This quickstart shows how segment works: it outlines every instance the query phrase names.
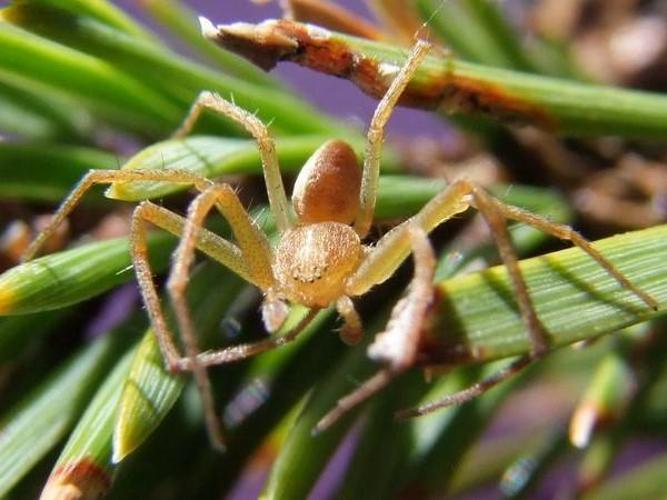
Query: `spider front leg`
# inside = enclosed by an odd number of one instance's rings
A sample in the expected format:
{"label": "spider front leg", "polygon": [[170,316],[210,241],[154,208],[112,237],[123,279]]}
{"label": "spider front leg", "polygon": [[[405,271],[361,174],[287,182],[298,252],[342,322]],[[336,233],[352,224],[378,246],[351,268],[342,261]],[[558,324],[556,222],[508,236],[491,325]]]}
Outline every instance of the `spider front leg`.
{"label": "spider front leg", "polygon": [[[153,280],[148,258],[147,233],[146,222],[150,223],[179,237],[183,234],[187,221],[182,217],[164,208],[147,201],[140,204],[133,212],[130,237],[130,248],[133,264],[144,302],[148,311],[165,363],[169,368],[176,369],[181,356],[173,341],[161,311],[160,302]],[[234,244],[201,227],[201,233],[197,240],[197,248],[246,280],[251,281],[251,276],[247,270],[240,251]]]}
{"label": "spider front leg", "polygon": [[[374,341],[368,348],[368,354],[371,359],[385,363],[386,367],[382,369],[351,393],[338,401],[336,407],[321,419],[313,430],[315,434],[325,430],[351,409],[367,399],[383,388],[395,378],[413,365],[417,354],[422,331],[433,297],[433,281],[436,261],[434,253],[425,231],[417,226],[411,225],[405,227],[406,236],[412,249],[414,261],[414,275],[408,293],[394,306],[385,330],[377,335]],[[369,277],[356,272],[355,281],[364,281]],[[373,250],[367,257],[367,260],[376,260]]]}
{"label": "spider front leg", "polygon": [[426,57],[432,45],[427,42],[418,39],[404,66],[399,70],[376,109],[368,129],[360,194],[359,213],[354,224],[354,229],[362,239],[368,234],[373,220],[376,201],[379,177],[382,147],[384,139],[386,125],[403,92],[421,63]]}
{"label": "spider front leg", "polygon": [[385,331],[377,335],[373,342],[368,349],[368,354],[371,359],[387,364],[394,371],[400,372],[412,366],[416,357],[423,327],[424,320],[432,302],[434,290],[433,285],[436,263],[436,258],[426,232],[417,226],[409,224],[407,231],[414,261],[414,274],[408,295],[399,301],[393,310]]}
{"label": "spider front leg", "polygon": [[186,353],[185,357],[181,356],[174,344],[163,314],[148,261],[146,239],[147,230],[144,221],[149,221],[164,225],[164,216],[157,212],[152,204],[144,203],[135,210],[132,223],[132,256],[144,300],[168,366],[175,371],[189,370],[193,372],[202,400],[207,427],[212,443],[219,448],[223,448],[221,425],[217,414],[205,363],[200,352],[185,293],[189,279],[189,273],[205,218],[213,207],[217,208],[229,223],[240,250],[240,268],[249,280],[265,292],[269,291],[274,284],[273,273],[271,269],[272,254],[266,237],[256,226],[240,202],[232,187],[226,184],[210,184],[190,204],[179,244],[174,254],[173,263],[167,286]]}
{"label": "spider front leg", "polygon": [[[265,293],[265,299],[261,309],[268,331],[272,332],[282,325],[287,313],[286,305],[274,296],[275,281],[271,267],[272,253],[268,241],[262,232],[255,225],[231,187],[225,184],[211,186],[201,193],[190,205],[186,225],[178,247],[174,255],[174,262],[167,284],[170,295],[176,309],[180,328],[185,338],[195,340],[189,313],[185,300],[185,291],[189,278],[189,273],[194,256],[197,240],[207,214],[215,206],[230,224],[235,238],[239,245],[243,261],[253,283]],[[195,370],[199,360],[189,356],[177,360],[173,366],[177,369]],[[212,364],[212,356],[218,356],[219,361],[215,364],[226,362],[219,355],[231,349],[238,351],[238,346],[215,352],[204,353],[206,364]]]}
{"label": "spider front leg", "polygon": [[[133,264],[144,302],[166,364],[173,371],[178,365],[178,361],[181,357],[168,327],[162,311],[160,301],[153,280],[148,258],[147,235],[147,228],[145,222],[151,219],[150,204],[141,204],[133,213],[131,228],[131,251]],[[174,301],[174,309],[182,336],[187,356],[193,360],[193,373],[202,401],[208,434],[212,444],[221,451],[225,449],[222,425],[215,411],[215,404],[208,375],[204,367],[195,361],[199,351],[198,345],[186,306],[184,311],[182,303]]]}
{"label": "spider front leg", "polygon": [[[362,263],[355,274],[348,279],[345,292],[351,296],[364,294],[374,285],[382,282],[389,278],[408,255],[411,247],[410,228],[416,226],[427,232],[471,206],[478,209],[490,228],[515,290],[520,313],[526,326],[531,345],[531,351],[494,375],[464,390],[418,409],[402,412],[401,416],[421,415],[442,407],[465,402],[477,396],[516,373],[547,352],[549,345],[547,333],[537,315],[519,266],[505,223],[505,218],[525,223],[558,238],[569,240],[590,256],[625,288],[629,289],[650,307],[655,309],[657,305],[654,299],[634,285],[580,235],[567,226],[554,223],[544,218],[501,202],[490,195],[482,188],[467,180],[460,180],[455,182],[433,199],[414,217],[392,230],[379,241],[375,249]],[[388,382],[387,376],[379,373],[369,381],[378,390]],[[384,380],[383,384],[378,383],[380,379]]]}

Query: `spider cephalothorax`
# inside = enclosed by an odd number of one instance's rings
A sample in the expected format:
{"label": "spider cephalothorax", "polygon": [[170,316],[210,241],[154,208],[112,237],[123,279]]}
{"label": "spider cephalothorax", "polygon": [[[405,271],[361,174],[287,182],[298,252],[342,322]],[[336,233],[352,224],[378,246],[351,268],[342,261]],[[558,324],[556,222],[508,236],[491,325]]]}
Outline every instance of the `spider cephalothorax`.
{"label": "spider cephalothorax", "polygon": [[320,222],[290,229],[282,237],[276,249],[274,272],[279,285],[279,293],[292,302],[314,307],[326,307],[345,294],[345,280],[359,267],[363,254],[360,237],[347,225],[336,222]]}
{"label": "spider cephalothorax", "polygon": [[[113,197],[117,183],[155,181],[190,184],[200,192],[189,206],[187,219],[145,200],[134,210],[130,240],[133,263],[145,304],[167,366],[174,371],[192,370],[203,400],[208,429],[213,443],[222,446],[222,437],[205,366],[240,360],[286,343],[297,337],[305,322],[290,333],[258,342],[200,353],[185,296],[195,249],[202,251],[263,291],[262,315],[269,332],[280,327],[288,312],[284,300],[317,309],[334,304],[345,322],[340,335],[349,344],[359,340],[363,326],[350,298],[359,296],[390,277],[411,252],[415,262],[414,278],[405,297],[395,306],[386,330],[377,336],[367,353],[386,367],[342,401],[319,425],[321,431],[341,414],[388,383],[392,378],[415,364],[423,321],[431,302],[435,259],[426,235],[437,226],[473,205],[487,220],[514,285],[518,303],[532,346],[532,351],[498,374],[427,408],[468,400],[545,353],[548,348],[546,333],[536,315],[506,229],[505,218],[521,221],[562,239],[569,239],[596,260],[623,285],[655,308],[655,300],[632,285],[620,272],[572,229],[503,203],[465,179],[453,182],[412,217],[389,232],[371,247],[361,245],[372,223],[377,192],[381,152],[385,125],[401,94],[428,51],[430,45],[419,41],[378,105],[369,128],[363,168],[359,168],[354,151],[342,141],[327,141],[305,164],[295,183],[292,199],[297,220],[292,220],[273,142],[266,127],[255,116],[213,93],[202,92],[175,137],[187,135],[203,109],[215,110],[242,125],[258,142],[268,197],[279,235],[279,242],[273,249],[266,235],[258,228],[229,184],[219,184],[188,171],[162,170],[101,170],[88,172],[63,203],[49,224],[28,249],[24,259],[31,259],[93,184],[101,183],[113,184],[107,194]],[[167,286],[186,353],[182,355],[165,320],[149,264],[146,239],[149,223],[180,236]],[[203,229],[204,219],[214,207],[226,218],[232,229],[234,241],[224,239]]]}

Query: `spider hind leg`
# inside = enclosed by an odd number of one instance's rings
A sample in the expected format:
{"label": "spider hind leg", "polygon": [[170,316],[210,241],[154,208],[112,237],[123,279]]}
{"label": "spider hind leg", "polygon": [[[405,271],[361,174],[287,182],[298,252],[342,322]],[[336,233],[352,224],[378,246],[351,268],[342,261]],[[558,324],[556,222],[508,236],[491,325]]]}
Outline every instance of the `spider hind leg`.
{"label": "spider hind leg", "polygon": [[483,394],[497,385],[517,374],[534,362],[539,359],[542,355],[527,354],[515,360],[505,367],[493,373],[489,376],[474,384],[466,388],[420,406],[397,411],[395,417],[399,420],[403,420],[425,415],[446,407],[463,404]]}
{"label": "spider hind leg", "polygon": [[546,355],[549,349],[548,337],[546,330],[538,318],[524,279],[520,270],[516,253],[512,246],[505,220],[510,219],[530,225],[561,240],[568,240],[585,252],[624,288],[628,289],[644,302],[649,308],[656,309],[657,303],[651,296],[634,285],[609,261],[584,238],[578,233],[568,226],[552,222],[540,216],[501,202],[482,189],[467,181],[459,181],[473,196],[472,202],[486,220],[496,241],[497,246],[513,282],[520,311],[527,328],[531,343],[531,349],[529,353],[518,358],[503,368],[469,387],[418,407],[402,410],[396,413],[397,419],[405,419],[425,415],[442,408],[462,404],[473,399],[520,372],[534,362]]}

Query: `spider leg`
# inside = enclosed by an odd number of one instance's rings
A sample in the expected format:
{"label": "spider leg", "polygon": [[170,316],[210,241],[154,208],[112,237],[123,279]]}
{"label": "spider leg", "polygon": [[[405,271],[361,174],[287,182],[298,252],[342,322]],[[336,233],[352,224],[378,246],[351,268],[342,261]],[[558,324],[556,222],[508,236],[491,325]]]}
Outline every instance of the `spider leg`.
{"label": "spider leg", "polygon": [[256,116],[226,100],[217,94],[207,91],[202,91],[198,96],[182,124],[173,134],[173,138],[182,138],[190,133],[204,109],[210,109],[232,120],[240,125],[254,137],[258,144],[269,201],[280,234],[291,227],[287,199],[280,171],[274,142],[269,133],[267,128]]}
{"label": "spider leg", "polygon": [[[86,191],[96,184],[103,183],[142,181],[164,181],[191,184],[202,192],[192,204],[187,221],[183,224],[179,217],[150,203],[144,203],[137,207],[133,216],[130,241],[134,265],[144,300],[162,352],[169,369],[179,369],[180,354],[173,341],[163,316],[148,261],[145,222],[153,222],[171,232],[177,233],[182,230],[183,236],[177,252],[176,265],[172,274],[177,277],[171,282],[170,290],[188,356],[195,359],[192,369],[201,393],[212,441],[217,447],[222,447],[222,439],[213,408],[213,401],[207,376],[203,368],[197,366],[196,357],[198,353],[194,333],[185,304],[184,292],[187,281],[187,269],[195,246],[203,242],[202,246],[232,270],[243,276],[248,276],[249,280],[266,292],[273,284],[270,248],[265,236],[254,224],[231,187],[227,185],[217,185],[205,178],[189,172],[166,170],[96,170],[88,173],[79,183],[57,211],[49,225],[41,232],[27,250],[24,259],[31,259],[43,244],[79,202]],[[229,222],[241,249],[219,237],[211,237],[212,233],[199,230],[204,217],[214,203]]]}
{"label": "spider leg", "polygon": [[336,301],[336,307],[337,311],[344,321],[344,325],[340,332],[340,337],[347,345],[355,345],[360,341],[363,335],[362,321],[350,297],[346,296],[343,296]]}
{"label": "spider leg", "polygon": [[466,196],[468,192],[463,185],[454,183],[437,195],[423,207],[419,213],[391,230],[383,236],[366,256],[354,274],[347,279],[345,290],[346,294],[352,297],[365,294],[374,286],[383,282],[393,275],[396,270],[410,253],[411,247],[411,240],[409,234],[409,228],[413,225],[422,229],[428,233],[440,224],[448,220],[457,214],[466,210],[470,206]]}
{"label": "spider leg", "polygon": [[96,184],[110,184],[116,182],[147,181],[165,181],[177,183],[191,184],[203,190],[211,181],[190,172],[171,170],[147,170],[91,170],[82,178],[71,192],[65,199],[53,216],[50,222],[35,238],[23,254],[22,261],[28,261],[34,258],[47,240],[51,237],[59,226],[80,202],[85,193]]}
{"label": "spider leg", "polygon": [[341,418],[352,409],[365,401],[370,397],[384,388],[401,373],[389,368],[385,368],[379,370],[355,390],[337,401],[336,406],[323,417],[318,422],[310,433],[314,436],[326,430],[336,423]]}
{"label": "spider leg", "polygon": [[[161,313],[160,301],[155,287],[152,280],[152,272],[149,264],[145,222],[150,223],[179,237],[183,234],[187,220],[168,210],[145,200],[133,211],[130,240],[130,249],[135,270],[145,304],[166,364],[171,368],[177,367],[181,355],[173,342],[172,337]],[[197,248],[243,278],[251,282],[251,277],[247,269],[240,250],[233,244],[204,228],[200,228],[196,244]]]}
{"label": "spider leg", "polygon": [[[240,361],[256,355],[285,345],[295,340],[313,320],[319,311],[316,309],[311,309],[303,319],[287,333],[255,342],[236,345],[217,350],[199,353],[195,361],[202,366],[212,366]],[[178,370],[193,370],[193,365],[192,360],[187,357],[178,359]]]}
{"label": "spider leg", "polygon": [[[208,256],[217,261],[227,268],[239,275],[242,279],[251,283],[259,288],[260,284],[255,281],[254,277],[247,268],[241,251],[236,245],[201,226],[197,234],[196,248]],[[149,201],[144,201],[137,208],[141,213],[141,218],[168,232],[180,238],[184,231],[187,222],[185,218],[163,207],[156,205]]]}
{"label": "spider leg", "polygon": [[[215,405],[208,376],[205,368],[198,360],[199,349],[194,327],[185,295],[197,240],[197,236],[209,211],[216,206],[228,221],[241,250],[244,263],[262,290],[266,291],[273,283],[273,274],[271,270],[271,251],[264,235],[253,223],[231,186],[227,184],[213,185],[203,191],[190,203],[187,219],[182,236],[173,258],[173,263],[167,283],[167,287],[172,303],[187,356],[190,361],[189,369],[193,372],[202,400],[207,427],[211,441],[219,446],[222,444],[221,425],[215,410]],[[173,360],[169,363],[172,369],[180,369],[181,365]]]}
{"label": "spider leg", "polygon": [[[159,298],[154,284],[148,258],[147,237],[148,231],[145,222],[149,219],[145,215],[147,205],[142,204],[134,210],[131,226],[131,251],[134,268],[140,287],[145,305],[165,361],[169,368],[173,370],[180,356],[177,348],[174,343],[162,311]],[[196,365],[193,370],[196,383],[201,396],[209,437],[214,446],[221,451],[225,449],[221,423],[215,412],[215,407],[210,382],[208,375],[203,367]],[[174,308],[181,330],[187,355],[195,358],[198,353],[197,341],[194,337],[192,324],[188,324],[186,328],[183,327],[181,304],[175,303]]]}
{"label": "spider leg", "polygon": [[402,299],[395,305],[385,331],[377,335],[368,349],[368,354],[371,359],[386,363],[394,370],[401,371],[412,366],[416,357],[424,320],[429,310],[433,297],[433,282],[436,264],[436,258],[426,232],[417,226],[409,226],[408,229],[414,261],[414,274],[408,295]]}
{"label": "spider leg", "polygon": [[549,341],[547,332],[538,317],[531,297],[524,279],[520,271],[517,254],[513,247],[503,212],[499,210],[495,200],[484,190],[467,181],[460,181],[472,195],[474,204],[488,224],[503,262],[507,269],[514,288],[520,313],[527,328],[531,344],[531,357],[535,359],[546,353],[549,348]]}
{"label": "spider leg", "polygon": [[430,44],[420,40],[415,45],[405,64],[396,75],[376,109],[368,130],[367,137],[360,195],[360,203],[359,214],[355,221],[354,228],[361,238],[367,235],[373,219],[377,194],[382,146],[384,139],[385,127],[399,99],[415,72],[430,50]]}
{"label": "spider leg", "polygon": [[395,378],[413,365],[417,352],[425,319],[433,299],[433,281],[436,260],[426,232],[415,226],[410,226],[407,230],[412,247],[415,266],[414,275],[407,295],[398,302],[393,309],[385,330],[377,335],[368,349],[369,358],[384,362],[387,366],[379,371],[355,390],[338,401],[335,407],[319,421],[313,431],[314,435],[331,426],[344,414],[379,391]]}
{"label": "spider leg", "polygon": [[487,198],[494,207],[503,217],[530,225],[556,238],[569,241],[585,252],[592,258],[611,276],[624,288],[628,289],[643,301],[650,308],[657,310],[659,306],[656,300],[648,294],[636,286],[594,247],[580,234],[567,225],[556,223],[538,215],[526,211],[518,207],[506,204],[491,196],[482,189],[477,189],[477,193]]}
{"label": "spider leg", "polygon": [[[144,300],[164,358],[170,369],[177,371],[193,371],[202,400],[209,436],[216,447],[224,448],[220,421],[214,409],[214,400],[205,367],[239,360],[287,343],[296,338],[315,315],[316,311],[312,312],[292,330],[283,336],[251,344],[245,344],[215,351],[200,353],[184,294],[192,255],[186,255],[195,247],[245,277],[252,281],[253,277],[248,270],[243,256],[237,247],[202,227],[203,219],[215,200],[210,199],[215,193],[234,193],[223,186],[212,186],[193,201],[186,220],[170,211],[149,202],[142,202],[133,213],[131,247],[134,265]],[[159,298],[153,281],[147,253],[145,222],[150,222],[174,234],[183,236],[174,257],[175,262],[168,283],[168,287],[186,350],[187,357],[182,357],[175,345],[161,308]],[[221,252],[221,243],[232,248],[233,261],[225,252]]]}
{"label": "spider leg", "polygon": [[410,252],[409,227],[414,224],[428,233],[440,224],[472,206],[478,209],[490,228],[503,261],[506,266],[516,293],[519,310],[527,329],[531,344],[531,353],[518,359],[503,370],[471,387],[447,397],[426,407],[438,408],[467,401],[513,375],[548,351],[549,343],[546,331],[538,317],[519,267],[517,258],[504,219],[516,220],[530,225],[558,238],[570,241],[590,256],[625,288],[631,291],[652,308],[656,308],[656,302],[652,297],[635,286],[586,240],[568,226],[554,223],[545,218],[501,202],[490,195],[482,188],[467,180],[460,180],[453,183],[435,197],[417,214],[385,235],[346,283],[346,293],[351,296],[361,295],[375,285],[388,279]]}
{"label": "spider leg", "polygon": [[518,373],[536,360],[537,358],[531,354],[527,354],[517,359],[505,367],[480,381],[463,390],[447,395],[442,398],[417,407],[398,411],[395,415],[397,419],[406,419],[428,414],[442,408],[454,405],[459,405],[469,401],[483,394],[490,389]]}

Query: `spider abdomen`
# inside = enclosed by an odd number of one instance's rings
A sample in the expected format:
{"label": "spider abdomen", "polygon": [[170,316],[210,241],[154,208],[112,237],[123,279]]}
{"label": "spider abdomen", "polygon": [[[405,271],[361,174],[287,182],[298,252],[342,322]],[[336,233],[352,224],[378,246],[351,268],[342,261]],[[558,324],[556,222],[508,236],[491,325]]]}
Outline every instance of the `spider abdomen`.
{"label": "spider abdomen", "polygon": [[346,224],[352,223],[358,214],[359,206],[359,197],[361,182],[361,171],[354,150],[346,143],[340,140],[330,140],[317,149],[302,168],[295,182],[292,197],[295,212],[302,224],[311,224],[331,221]]}
{"label": "spider abdomen", "polygon": [[284,233],[275,252],[274,273],[279,284],[281,293],[292,302],[299,303],[312,307],[325,307],[342,295],[346,278],[357,269],[362,256],[362,246],[358,235],[347,225],[335,222],[325,222],[293,228]]}

